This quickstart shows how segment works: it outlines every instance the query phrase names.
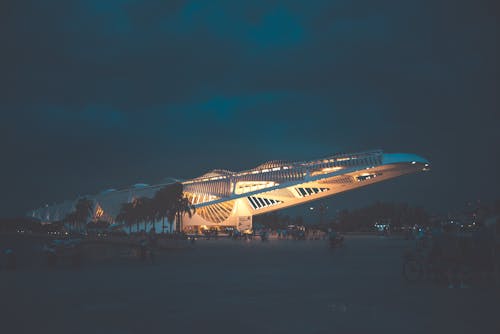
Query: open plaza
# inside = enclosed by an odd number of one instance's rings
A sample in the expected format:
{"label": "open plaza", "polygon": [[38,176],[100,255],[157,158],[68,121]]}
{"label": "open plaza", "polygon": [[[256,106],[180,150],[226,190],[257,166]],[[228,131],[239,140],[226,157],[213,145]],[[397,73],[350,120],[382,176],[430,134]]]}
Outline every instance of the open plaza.
{"label": "open plaza", "polygon": [[119,260],[96,263],[83,263],[80,268],[62,265],[49,270],[34,253],[41,243],[27,242],[21,238],[17,241],[19,266],[15,272],[0,271],[2,328],[4,333],[159,333],[441,333],[497,333],[500,328],[498,290],[490,286],[479,286],[466,289],[451,289],[428,282],[409,283],[401,276],[402,256],[406,249],[414,247],[414,241],[397,236],[347,235],[344,247],[330,250],[325,240],[241,240],[222,239],[198,240],[192,247],[156,253],[154,264],[133,260]]}

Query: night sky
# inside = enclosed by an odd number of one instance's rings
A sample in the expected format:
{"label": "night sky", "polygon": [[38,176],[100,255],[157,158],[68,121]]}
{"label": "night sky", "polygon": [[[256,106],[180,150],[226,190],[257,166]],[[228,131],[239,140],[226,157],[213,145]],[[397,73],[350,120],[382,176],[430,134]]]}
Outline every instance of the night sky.
{"label": "night sky", "polygon": [[402,177],[331,198],[327,203],[333,209],[356,207],[380,200],[403,201],[439,212],[461,207],[469,200],[489,201],[498,197],[500,168],[498,15],[493,1],[437,1],[267,1],[104,1],[103,0],[0,1],[0,134],[2,199],[0,203],[0,217],[21,215],[31,208],[136,183],[156,183],[166,177],[193,178],[215,168],[239,171],[272,159],[305,160],[346,152],[380,148],[387,152],[416,153],[431,160],[431,172]]}

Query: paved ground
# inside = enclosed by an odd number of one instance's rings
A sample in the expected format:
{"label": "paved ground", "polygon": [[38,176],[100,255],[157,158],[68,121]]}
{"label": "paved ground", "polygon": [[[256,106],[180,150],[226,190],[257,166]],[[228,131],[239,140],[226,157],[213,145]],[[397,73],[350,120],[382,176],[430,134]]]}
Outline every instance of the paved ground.
{"label": "paved ground", "polygon": [[154,266],[140,263],[85,265],[80,269],[60,268],[54,271],[33,267],[23,268],[13,273],[0,271],[1,311],[0,332],[6,333],[288,333],[500,333],[499,296],[490,288],[453,289],[425,284],[409,285],[401,277],[401,253],[410,243],[399,239],[370,236],[347,237],[345,248],[332,251],[321,241],[300,241],[240,242],[225,240],[199,242],[194,249],[162,253]]}

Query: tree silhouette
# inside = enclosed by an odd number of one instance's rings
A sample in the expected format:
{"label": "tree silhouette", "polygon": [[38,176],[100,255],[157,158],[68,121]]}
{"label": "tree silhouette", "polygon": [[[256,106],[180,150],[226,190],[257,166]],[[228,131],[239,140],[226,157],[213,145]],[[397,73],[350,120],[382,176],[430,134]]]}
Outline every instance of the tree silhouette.
{"label": "tree silhouette", "polygon": [[75,210],[67,215],[64,219],[65,222],[69,222],[72,226],[72,227],[80,232],[85,228],[88,219],[93,215],[93,211],[94,205],[93,201],[84,197],[85,198],[80,198],[77,202],[75,206]]}
{"label": "tree silhouette", "polygon": [[131,232],[132,225],[135,224],[137,219],[136,214],[135,207],[134,209],[135,204],[132,202],[128,202],[126,203],[122,203],[120,210],[120,211],[116,217],[116,221],[126,223],[124,224],[129,226],[129,232]]}

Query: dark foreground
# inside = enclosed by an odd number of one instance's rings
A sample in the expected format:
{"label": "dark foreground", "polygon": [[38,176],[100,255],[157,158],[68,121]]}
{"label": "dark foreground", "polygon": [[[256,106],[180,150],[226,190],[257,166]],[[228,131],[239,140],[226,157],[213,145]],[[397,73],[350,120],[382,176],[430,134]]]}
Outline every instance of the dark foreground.
{"label": "dark foreground", "polygon": [[500,333],[499,297],[493,288],[450,289],[426,283],[410,284],[401,279],[401,253],[412,243],[398,239],[370,236],[347,237],[344,248],[332,251],[321,241],[284,241],[272,240],[267,243],[223,240],[198,242],[194,249],[164,252],[157,257],[155,264],[149,265],[136,262],[105,264],[85,264],[77,270],[66,267],[50,270],[34,265],[22,267],[16,272],[0,271],[1,311],[0,332],[7,333],[308,333]]}

